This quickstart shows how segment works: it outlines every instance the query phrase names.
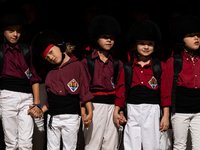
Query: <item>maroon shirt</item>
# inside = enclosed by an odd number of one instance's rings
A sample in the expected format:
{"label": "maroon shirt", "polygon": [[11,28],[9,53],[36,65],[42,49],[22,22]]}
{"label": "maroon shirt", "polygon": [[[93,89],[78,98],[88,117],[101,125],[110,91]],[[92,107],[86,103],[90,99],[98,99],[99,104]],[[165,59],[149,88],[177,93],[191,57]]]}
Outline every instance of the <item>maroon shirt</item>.
{"label": "maroon shirt", "polygon": [[[92,53],[92,59],[96,58],[95,59],[95,65],[94,69],[93,82],[90,88],[90,90],[92,90],[107,91],[104,93],[105,92],[100,92],[93,94],[96,95],[106,95],[106,93],[113,94],[115,94],[116,86],[118,82],[120,73],[123,67],[123,64],[120,60],[119,62],[119,66],[117,79],[115,85],[113,83],[113,71],[114,73],[113,66],[113,59],[111,55],[108,56],[108,60],[104,63],[104,62],[100,60],[97,50],[94,50]],[[88,65],[87,60],[85,57],[82,61],[82,62],[89,73],[88,69]],[[91,81],[91,77],[89,74],[89,81]]]}
{"label": "maroon shirt", "polygon": [[[131,88],[136,86],[140,86],[148,88],[154,90],[158,90],[158,86],[156,78],[154,76],[151,65],[151,62],[143,67],[139,64],[138,63],[136,59],[134,59],[134,61],[132,65],[133,70],[133,74]],[[163,62],[161,62],[162,74],[160,78],[161,78],[160,91],[160,104],[162,107],[167,106],[171,106],[171,98],[169,89],[168,76],[165,63]],[[125,101],[125,78],[124,69],[123,69],[120,76],[119,82],[117,87],[116,94],[117,97],[115,101],[115,105],[120,107],[124,107]]]}
{"label": "maroon shirt", "polygon": [[64,96],[69,94],[74,95],[79,95],[79,97],[81,101],[83,104],[93,99],[94,98],[90,91],[89,90],[88,74],[85,69],[81,62],[76,59],[73,57],[71,57],[70,60],[61,66],[55,68],[49,72],[47,76],[45,81],[45,85],[47,92],[51,92],[57,95],[62,95]]}
{"label": "maroon shirt", "polygon": [[[191,60],[190,55],[184,52],[181,53],[181,54],[183,58],[183,64],[181,72],[180,72],[178,77],[177,84],[178,87],[195,88],[200,88],[200,82],[199,78],[200,76],[200,60],[199,56],[195,55],[194,58],[194,62]],[[174,61],[173,57],[170,57],[166,63],[167,65],[167,69],[169,77],[170,91],[172,91],[173,80],[174,70]]]}
{"label": "maroon shirt", "polygon": [[19,78],[24,79],[30,79],[30,85],[32,85],[35,83],[41,82],[41,79],[36,72],[32,63],[32,51],[30,47],[31,52],[30,69],[26,63],[20,47],[20,44],[15,45],[12,50],[8,44],[3,44],[4,50],[4,64],[2,72],[2,74],[0,77],[0,78],[4,77],[8,77],[10,76]]}

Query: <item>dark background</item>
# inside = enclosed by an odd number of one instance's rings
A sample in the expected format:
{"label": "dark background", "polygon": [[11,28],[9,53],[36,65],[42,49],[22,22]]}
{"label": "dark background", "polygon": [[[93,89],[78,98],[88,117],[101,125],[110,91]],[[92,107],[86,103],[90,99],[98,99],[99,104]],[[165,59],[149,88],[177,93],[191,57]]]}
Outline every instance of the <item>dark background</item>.
{"label": "dark background", "polygon": [[10,9],[18,7],[23,9],[26,13],[28,19],[29,27],[26,33],[22,38],[22,42],[25,42],[30,44],[32,39],[36,33],[44,29],[51,29],[55,30],[61,34],[67,42],[70,42],[76,46],[74,53],[78,58],[82,59],[83,57],[84,49],[89,45],[87,37],[87,31],[88,25],[93,18],[98,15],[103,14],[110,15],[116,18],[119,22],[121,26],[122,33],[117,39],[115,43],[115,56],[122,60],[123,62],[127,60],[126,55],[127,48],[126,39],[128,31],[131,25],[136,21],[143,19],[149,19],[153,21],[160,27],[162,34],[162,43],[157,54],[157,55],[161,60],[165,61],[171,56],[172,48],[172,44],[169,37],[169,31],[170,25],[172,20],[181,14],[190,14],[198,16],[200,15],[199,10],[199,4],[192,1],[188,1],[185,3],[179,3],[176,1],[159,1],[155,3],[151,1],[141,1],[119,0],[101,0],[97,1],[91,0],[84,1],[54,0],[50,1],[46,0],[7,0],[9,1],[0,3],[0,11],[10,11]]}

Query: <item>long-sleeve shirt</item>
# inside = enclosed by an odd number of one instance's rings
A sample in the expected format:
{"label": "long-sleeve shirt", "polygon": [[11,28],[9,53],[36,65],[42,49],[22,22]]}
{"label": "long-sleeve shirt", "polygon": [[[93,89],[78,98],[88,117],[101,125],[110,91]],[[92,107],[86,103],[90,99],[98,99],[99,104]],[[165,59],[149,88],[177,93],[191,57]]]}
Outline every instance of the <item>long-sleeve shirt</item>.
{"label": "long-sleeve shirt", "polygon": [[[115,84],[114,85],[113,78],[113,71],[114,73],[113,66],[113,57],[109,53],[108,59],[105,63],[102,61],[101,60],[99,57],[97,50],[94,50],[92,53],[92,59],[95,59],[95,65],[94,69],[93,82],[90,88],[90,90],[96,90],[100,92],[94,93],[92,94],[96,95],[100,95],[115,94],[116,87],[118,82],[120,73],[123,67],[123,64],[120,60],[119,62],[119,66],[117,79]],[[87,60],[85,57],[82,61],[82,62],[84,66],[87,70],[89,73]],[[89,74],[89,81],[91,81],[91,77]]]}
{"label": "long-sleeve shirt", "polygon": [[[154,90],[158,90],[158,84],[154,84],[157,82],[154,76],[152,69],[151,61],[150,59],[150,63],[142,67],[137,61],[135,58],[132,64],[133,74],[131,88],[135,87],[136,86],[140,86]],[[171,104],[171,98],[169,90],[168,77],[168,76],[165,63],[163,62],[161,62],[162,74],[160,78],[161,78],[160,91],[160,103],[161,107],[168,106],[172,105]],[[116,91],[116,95],[117,97],[115,101],[115,105],[120,107],[124,107],[125,99],[125,81],[124,68],[121,73]]]}
{"label": "long-sleeve shirt", "polygon": [[[32,84],[41,82],[41,79],[36,72],[32,62],[32,51],[31,51],[30,66],[27,65],[25,61],[24,57],[21,50],[20,44],[15,45],[12,49],[10,48],[8,44],[3,44],[4,52],[4,63],[2,73],[0,77],[0,78],[5,77],[15,77],[23,79],[30,79],[30,85],[34,85]],[[29,49],[31,50],[31,48]]]}
{"label": "long-sleeve shirt", "polygon": [[51,92],[57,95],[61,95],[65,96],[69,94],[74,95],[78,95],[82,104],[83,104],[93,99],[93,96],[89,90],[89,85],[87,73],[82,63],[73,57],[71,57],[66,63],[61,66],[55,68],[48,73],[45,81],[45,85],[47,92]]}

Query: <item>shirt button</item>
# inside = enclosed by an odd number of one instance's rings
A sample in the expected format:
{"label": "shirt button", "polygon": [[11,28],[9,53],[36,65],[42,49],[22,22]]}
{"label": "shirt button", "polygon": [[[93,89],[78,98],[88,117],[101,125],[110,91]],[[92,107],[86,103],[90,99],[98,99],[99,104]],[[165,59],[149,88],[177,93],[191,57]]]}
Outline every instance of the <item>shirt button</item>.
{"label": "shirt button", "polygon": [[143,84],[143,82],[140,83]]}
{"label": "shirt button", "polygon": [[194,88],[197,89],[197,87]]}
{"label": "shirt button", "polygon": [[62,93],[62,90],[60,90],[60,93]]}
{"label": "shirt button", "polygon": [[194,76],[197,77],[197,75]]}
{"label": "shirt button", "polygon": [[140,72],[143,73],[143,71]]}

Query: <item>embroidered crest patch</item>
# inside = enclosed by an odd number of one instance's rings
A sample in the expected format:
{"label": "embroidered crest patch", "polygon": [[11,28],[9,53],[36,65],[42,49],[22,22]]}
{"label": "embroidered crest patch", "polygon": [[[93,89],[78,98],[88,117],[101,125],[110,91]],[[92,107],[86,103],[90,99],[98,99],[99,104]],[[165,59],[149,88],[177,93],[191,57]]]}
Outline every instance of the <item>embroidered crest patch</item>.
{"label": "embroidered crest patch", "polygon": [[155,77],[153,76],[148,83],[149,83],[152,88],[155,89],[157,85],[157,81]]}
{"label": "embroidered crest patch", "polygon": [[30,79],[32,75],[31,70],[30,72],[29,67],[25,72],[26,75],[28,79]]}
{"label": "embroidered crest patch", "polygon": [[79,85],[75,79],[73,79],[67,84],[71,91],[74,92],[78,89]]}

